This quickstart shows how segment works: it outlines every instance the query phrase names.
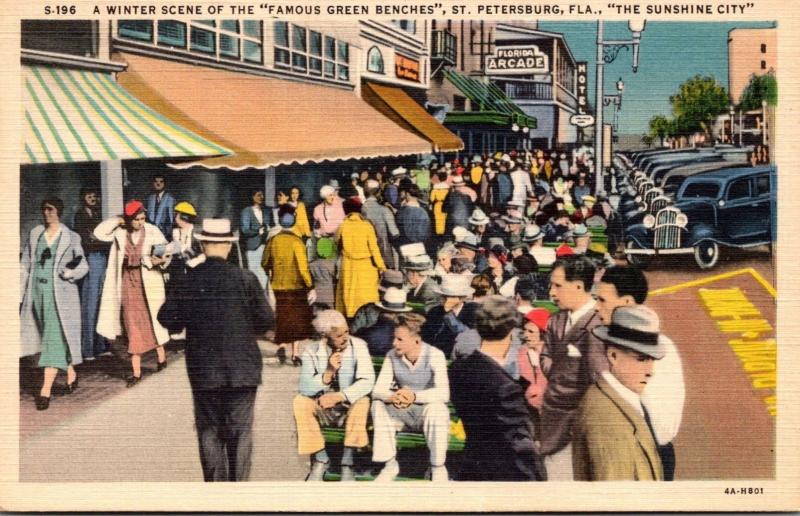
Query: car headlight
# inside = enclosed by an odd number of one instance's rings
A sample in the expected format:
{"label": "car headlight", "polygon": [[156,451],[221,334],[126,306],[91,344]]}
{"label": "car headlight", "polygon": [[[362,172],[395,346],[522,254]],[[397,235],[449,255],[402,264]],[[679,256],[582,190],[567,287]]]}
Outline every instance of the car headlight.
{"label": "car headlight", "polygon": [[643,218],[642,223],[645,227],[649,229],[654,227],[656,222],[655,218],[652,214],[648,214]]}
{"label": "car headlight", "polygon": [[686,214],[681,213],[676,216],[676,222],[675,222],[679,227],[684,228],[686,227],[688,223],[688,218]]}
{"label": "car headlight", "polygon": [[635,199],[634,197],[635,202],[639,203],[642,202],[642,196],[640,195],[636,195]]}

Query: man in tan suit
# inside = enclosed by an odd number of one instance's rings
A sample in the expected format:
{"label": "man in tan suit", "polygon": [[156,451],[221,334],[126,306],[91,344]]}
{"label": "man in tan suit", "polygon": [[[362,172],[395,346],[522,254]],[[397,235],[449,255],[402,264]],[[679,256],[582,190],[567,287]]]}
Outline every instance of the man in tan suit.
{"label": "man in tan suit", "polygon": [[603,373],[598,381],[588,389],[579,409],[573,437],[573,469],[576,480],[664,480],[662,466],[649,416],[641,400],[641,396],[653,375],[654,361],[662,358],[666,352],[666,337],[661,335],[658,316],[644,305],[617,308],[613,313],[610,325],[595,328],[592,333],[606,343],[610,370]]}

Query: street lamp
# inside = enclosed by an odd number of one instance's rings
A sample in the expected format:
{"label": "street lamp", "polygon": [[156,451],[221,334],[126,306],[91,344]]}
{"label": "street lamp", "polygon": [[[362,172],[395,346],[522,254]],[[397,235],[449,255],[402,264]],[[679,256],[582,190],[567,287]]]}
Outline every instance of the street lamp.
{"label": "street lamp", "polygon": [[[595,193],[598,194],[604,191],[603,176],[603,105],[609,105],[612,101],[606,103],[603,93],[603,77],[604,65],[612,63],[622,49],[633,49],[633,58],[632,69],[635,74],[639,63],[639,46],[642,33],[645,29],[646,20],[630,20],[628,26],[631,33],[631,40],[603,40],[604,21],[598,20],[597,25],[596,94],[595,135]],[[623,86],[621,79],[616,83],[619,94],[611,97],[618,97],[619,101],[614,101],[616,106],[621,105],[621,95]]]}
{"label": "street lamp", "polygon": [[734,145],[734,122],[735,108],[733,104],[732,103],[729,107],[730,127],[730,144]]}

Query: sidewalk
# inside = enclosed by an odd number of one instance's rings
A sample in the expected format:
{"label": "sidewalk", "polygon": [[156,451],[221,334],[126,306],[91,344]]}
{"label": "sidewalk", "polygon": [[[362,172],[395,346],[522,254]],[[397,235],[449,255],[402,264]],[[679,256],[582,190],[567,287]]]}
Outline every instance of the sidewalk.
{"label": "sidewalk", "polygon": [[[147,375],[140,384],[103,400],[96,405],[54,427],[36,434],[20,442],[20,480],[33,482],[198,481],[203,481],[196,440],[192,400],[183,356],[171,361],[167,369],[157,374]],[[291,401],[296,391],[299,369],[291,366],[277,366],[272,358],[265,358],[263,383],[259,389],[255,411],[253,466],[250,480],[303,480],[307,472],[307,459],[297,456],[295,430],[291,407]]]}

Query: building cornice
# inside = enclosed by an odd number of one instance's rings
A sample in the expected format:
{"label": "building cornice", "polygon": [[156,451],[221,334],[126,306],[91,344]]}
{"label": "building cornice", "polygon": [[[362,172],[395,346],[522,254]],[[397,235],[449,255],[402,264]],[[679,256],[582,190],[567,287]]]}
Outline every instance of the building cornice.
{"label": "building cornice", "polygon": [[123,63],[79,56],[58,53],[26,49],[21,49],[21,60],[23,64],[57,65],[57,66],[82,69],[107,73],[114,73],[124,71],[128,65]]}

